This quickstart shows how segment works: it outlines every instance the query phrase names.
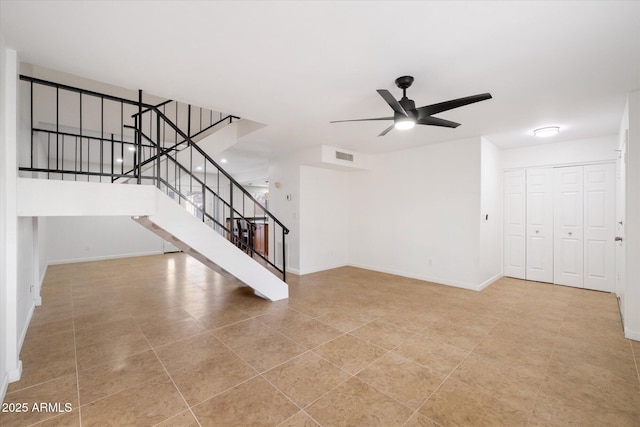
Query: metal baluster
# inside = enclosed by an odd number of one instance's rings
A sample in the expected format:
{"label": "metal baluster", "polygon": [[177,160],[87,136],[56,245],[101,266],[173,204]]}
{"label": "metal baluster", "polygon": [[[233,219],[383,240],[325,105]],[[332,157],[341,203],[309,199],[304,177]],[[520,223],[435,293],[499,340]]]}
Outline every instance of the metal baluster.
{"label": "metal baluster", "polygon": [[30,162],[30,166],[33,170],[34,164],[34,142],[33,119],[34,114],[33,95],[33,81],[30,81],[30,141],[31,145]]}
{"label": "metal baluster", "polygon": [[[63,134],[62,141],[61,158],[61,169],[64,170],[64,151],[65,141],[65,137]],[[63,181],[64,179],[64,174],[62,177]]]}
{"label": "metal baluster", "polygon": [[206,204],[206,184],[203,184],[202,187],[201,192],[202,190],[202,205],[201,209],[202,213],[202,221],[205,222]]}
{"label": "metal baluster", "polygon": [[[121,131],[120,138],[121,146],[124,142],[124,102],[121,102]],[[114,146],[112,143],[112,174],[114,169],[113,164],[115,160],[114,157],[114,152],[113,150]],[[122,167],[124,162],[124,161],[124,157],[123,160]],[[112,180],[116,180],[113,177]]]}
{"label": "metal baluster", "polygon": [[80,156],[78,168],[81,173],[82,169],[82,138],[83,118],[82,97],[82,93],[80,93],[79,96],[79,113],[80,115],[79,120],[80,130],[79,132],[80,136],[79,147],[79,156]]}
{"label": "metal baluster", "polygon": [[100,149],[100,182],[102,182],[102,178],[104,170],[103,165],[103,150],[104,128],[104,97],[101,97],[101,128]]}
{"label": "metal baluster", "polygon": [[160,190],[161,186],[160,176],[161,170],[161,165],[160,161],[161,149],[160,122],[160,116],[156,113],[156,127],[157,135],[156,158],[156,171],[157,176],[156,178],[157,186]]}
{"label": "metal baluster", "polygon": [[137,158],[138,159],[134,158],[134,163],[137,169],[137,184],[141,184],[141,167],[140,163],[142,154],[141,146],[142,142],[142,116],[141,118],[142,110],[142,91],[140,88],[138,95],[138,119],[137,121],[139,126],[138,131],[136,142],[137,142],[137,151],[136,149]]}
{"label": "metal baluster", "polygon": [[286,253],[285,236],[286,234],[284,228],[282,228],[282,237],[283,249],[282,253],[283,259],[282,267],[283,281],[286,281]]}
{"label": "metal baluster", "polygon": [[115,134],[111,133],[111,178],[113,184],[114,180],[114,164],[115,160],[114,158],[115,154],[114,149],[115,151],[114,135]]}
{"label": "metal baluster", "polygon": [[235,240],[234,229],[235,231],[234,220],[233,197],[233,183],[234,182],[230,181],[230,198],[229,196],[230,202],[230,227],[231,231],[232,241]]}
{"label": "metal baluster", "polygon": [[77,175],[78,167],[78,149],[79,151],[78,142],[78,138],[76,135],[75,139],[74,156],[74,171],[76,172],[74,175],[74,181],[77,181],[77,179],[78,173]]}
{"label": "metal baluster", "polygon": [[49,132],[47,135],[47,179],[51,178],[50,177],[50,172],[49,174],[50,166],[50,157],[51,145],[50,138],[51,134]]}
{"label": "metal baluster", "polygon": [[56,86],[56,170],[60,169],[59,168],[58,163],[58,151],[59,129],[59,90]]}

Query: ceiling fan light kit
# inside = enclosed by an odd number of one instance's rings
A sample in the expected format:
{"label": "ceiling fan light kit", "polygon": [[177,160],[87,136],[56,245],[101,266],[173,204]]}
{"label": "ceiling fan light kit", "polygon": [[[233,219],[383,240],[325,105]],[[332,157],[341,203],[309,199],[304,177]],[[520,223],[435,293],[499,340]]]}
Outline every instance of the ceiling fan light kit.
{"label": "ceiling fan light kit", "polygon": [[408,129],[413,128],[416,124],[454,128],[458,127],[461,124],[432,116],[435,114],[477,102],[493,98],[489,93],[480,94],[416,108],[415,102],[406,96],[406,91],[412,84],[415,79],[411,76],[401,76],[395,80],[395,85],[403,90],[403,96],[400,100],[396,100],[388,90],[382,89],[376,90],[394,112],[394,116],[388,117],[333,121],[331,123],[359,121],[371,121],[392,120],[395,122],[378,135],[383,136],[393,129]]}
{"label": "ceiling fan light kit", "polygon": [[416,124],[415,119],[407,117],[402,117],[394,119],[394,124],[395,128],[401,130],[405,130],[413,128]]}

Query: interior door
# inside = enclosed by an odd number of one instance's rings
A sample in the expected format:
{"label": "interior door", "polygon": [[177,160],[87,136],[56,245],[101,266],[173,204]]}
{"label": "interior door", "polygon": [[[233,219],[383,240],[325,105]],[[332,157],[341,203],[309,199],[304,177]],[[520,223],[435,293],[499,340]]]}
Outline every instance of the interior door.
{"label": "interior door", "polygon": [[577,287],[583,287],[583,267],[584,263],[583,224],[584,219],[583,204],[583,166],[575,166],[554,169],[554,244],[553,248],[554,258],[554,283]]}
{"label": "interior door", "polygon": [[553,218],[553,169],[547,168],[527,169],[526,174],[526,279],[528,280],[553,283]]}
{"label": "interior door", "polygon": [[585,258],[584,283],[584,288],[609,292],[615,291],[615,247],[614,243],[615,233],[615,164],[603,164],[584,166],[584,201],[585,205],[584,218]]}
{"label": "interior door", "polygon": [[504,175],[504,218],[505,222],[504,239],[504,275],[510,277],[525,279],[525,233],[526,229],[525,218],[525,170],[518,170],[516,171],[507,171]]}

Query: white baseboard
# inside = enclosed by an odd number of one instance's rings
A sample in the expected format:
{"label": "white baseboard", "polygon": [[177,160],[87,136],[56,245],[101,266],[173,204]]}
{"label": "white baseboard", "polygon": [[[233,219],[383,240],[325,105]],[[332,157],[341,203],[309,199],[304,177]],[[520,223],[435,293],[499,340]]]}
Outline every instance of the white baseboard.
{"label": "white baseboard", "polygon": [[14,369],[7,372],[7,378],[9,383],[15,382],[20,380],[22,372],[22,361],[18,359],[18,366]]}
{"label": "white baseboard", "polygon": [[498,280],[503,276],[502,272],[500,272],[479,285],[479,289],[477,290],[482,290],[484,289],[493,283]]}
{"label": "white baseboard", "polygon": [[151,251],[149,252],[133,253],[127,254],[107,255],[101,256],[80,258],[59,260],[49,261],[48,265],[56,265],[74,263],[87,262],[105,260],[124,258],[145,256],[154,255],[160,255],[164,253],[161,251]]}
{"label": "white baseboard", "polygon": [[18,354],[20,354],[21,349],[23,345],[33,314],[35,309],[36,304],[34,299],[31,304],[23,330],[20,333],[20,337],[18,343]]}
{"label": "white baseboard", "polygon": [[302,275],[303,275],[315,273],[317,272],[329,270],[344,267],[349,265],[347,264],[335,264],[337,265],[328,266],[324,266],[324,267],[307,270],[301,271],[297,274]]}
{"label": "white baseboard", "polygon": [[291,273],[296,275],[300,275],[300,271],[299,269],[289,268],[289,267],[286,269],[287,273]]}
{"label": "white baseboard", "polygon": [[44,281],[48,267],[48,263],[44,269],[39,280],[38,295],[34,297],[36,307],[37,306],[41,306],[42,304],[41,292]]}
{"label": "white baseboard", "polygon": [[4,402],[4,397],[5,397],[9,382],[7,373],[5,373],[0,380],[0,403]]}
{"label": "white baseboard", "polygon": [[625,328],[624,333],[625,337],[632,340],[639,341],[640,341],[640,331],[635,331],[628,328]]}
{"label": "white baseboard", "polygon": [[475,291],[479,291],[482,289],[480,285],[464,282],[448,280],[436,277],[420,275],[408,274],[407,273],[393,270],[364,264],[351,263],[348,265],[355,267],[400,276],[434,283],[449,286]]}

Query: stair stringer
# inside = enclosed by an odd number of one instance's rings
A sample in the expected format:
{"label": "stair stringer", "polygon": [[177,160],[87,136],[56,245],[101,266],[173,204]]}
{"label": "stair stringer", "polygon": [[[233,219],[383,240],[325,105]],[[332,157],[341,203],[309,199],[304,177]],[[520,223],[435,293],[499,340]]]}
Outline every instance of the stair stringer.
{"label": "stair stringer", "polygon": [[155,210],[153,214],[133,217],[136,222],[178,247],[213,270],[227,277],[232,276],[255,290],[258,295],[269,300],[274,301],[288,298],[288,285],[238,248],[228,240],[192,215],[168,196],[156,189],[155,196]]}

